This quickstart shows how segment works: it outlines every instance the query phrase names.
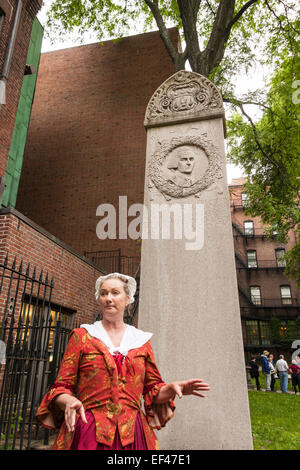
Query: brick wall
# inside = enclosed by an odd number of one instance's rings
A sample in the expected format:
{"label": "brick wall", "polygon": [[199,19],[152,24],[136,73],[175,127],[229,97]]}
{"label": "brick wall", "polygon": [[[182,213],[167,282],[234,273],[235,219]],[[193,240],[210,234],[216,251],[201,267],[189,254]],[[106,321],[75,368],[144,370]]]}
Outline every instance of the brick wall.
{"label": "brick wall", "polygon": [[[41,0],[29,0],[23,3],[19,26],[6,87],[6,104],[0,106],[0,178],[5,176],[6,167],[15,120],[24,73],[33,20],[41,6]],[[4,11],[5,15],[0,34],[0,79],[2,72],[7,46],[13,25],[17,4],[17,0],[0,0],[0,8]]]}
{"label": "brick wall", "polygon": [[[103,203],[112,203],[118,211],[119,195],[128,195],[128,205],[143,202],[146,140],[146,134],[143,124],[147,103],[158,86],[174,72],[174,68],[157,32],[124,38],[118,44],[110,41],[42,54],[40,65],[17,202],[16,208],[79,252],[122,248],[123,252],[131,256],[139,254],[139,245],[133,240],[99,240],[96,235],[96,226],[100,219],[96,214],[97,207]],[[176,30],[172,30],[173,40],[177,40]]]}
{"label": "brick wall", "polygon": [[[52,302],[61,306],[77,311],[76,318],[79,322],[85,322],[92,323],[99,312],[99,307],[95,300],[94,293],[95,280],[102,274],[99,270],[57,239],[13,209],[9,210],[3,209],[0,213],[0,258],[2,263],[8,251],[10,267],[15,255],[17,259],[17,269],[19,269],[20,261],[23,260],[23,271],[30,262],[31,274],[34,266],[36,267],[37,278],[42,270],[49,275],[49,282],[54,276],[54,288],[52,294]],[[2,292],[1,296],[2,302],[0,309],[0,319],[3,314],[3,309],[6,298]]]}

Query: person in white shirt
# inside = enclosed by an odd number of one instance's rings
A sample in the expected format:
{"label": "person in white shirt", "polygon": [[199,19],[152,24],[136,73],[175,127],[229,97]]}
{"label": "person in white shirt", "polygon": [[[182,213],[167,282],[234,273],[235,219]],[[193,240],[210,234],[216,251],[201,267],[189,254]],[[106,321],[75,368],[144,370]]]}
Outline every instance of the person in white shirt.
{"label": "person in white shirt", "polygon": [[273,362],[274,356],[273,354],[269,354],[268,358],[270,370],[271,376],[271,382],[270,387],[272,392],[274,392],[275,384],[275,378],[276,372],[275,367]]}
{"label": "person in white shirt", "polygon": [[287,363],[284,359],[284,355],[280,355],[275,367],[279,378],[280,380],[280,385],[282,393],[287,393],[288,383],[288,370],[289,368]]}

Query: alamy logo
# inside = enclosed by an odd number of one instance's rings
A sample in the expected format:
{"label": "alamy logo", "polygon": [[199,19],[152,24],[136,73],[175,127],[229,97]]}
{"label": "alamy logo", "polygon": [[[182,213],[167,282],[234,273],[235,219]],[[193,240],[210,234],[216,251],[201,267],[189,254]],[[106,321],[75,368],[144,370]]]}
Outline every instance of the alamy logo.
{"label": "alamy logo", "polygon": [[[128,209],[127,196],[119,196],[119,205],[118,212],[112,204],[103,204],[99,205],[96,211],[96,215],[103,218],[98,222],[96,229],[96,234],[99,239],[125,239],[129,238],[135,240],[139,239],[168,240],[186,240],[185,247],[186,250],[199,250],[203,248],[204,242],[204,205],[199,203],[195,204],[163,204],[151,203],[149,208],[142,204],[132,204]],[[128,221],[128,217],[134,217],[133,220]],[[117,215],[118,217],[118,235],[117,232]]]}
{"label": "alamy logo", "polygon": [[299,99],[300,91],[300,80],[295,80],[292,84],[292,88],[296,88],[296,90],[292,95],[292,100],[293,104],[300,104],[300,97]]}

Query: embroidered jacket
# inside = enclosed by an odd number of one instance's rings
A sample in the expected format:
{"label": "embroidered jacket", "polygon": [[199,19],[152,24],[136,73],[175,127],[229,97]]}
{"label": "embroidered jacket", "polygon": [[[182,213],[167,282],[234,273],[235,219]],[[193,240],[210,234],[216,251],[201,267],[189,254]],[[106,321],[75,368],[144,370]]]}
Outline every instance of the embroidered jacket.
{"label": "embroidered jacket", "polygon": [[[134,441],[134,430],[137,414],[140,413],[148,449],[160,449],[153,429],[161,429],[173,415],[175,408],[173,401],[159,405],[153,404],[153,400],[157,395],[164,384],[155,362],[152,348],[149,341],[139,348],[129,350],[127,355],[120,368],[104,343],[100,340],[92,336],[83,328],[76,328],[72,332],[55,382],[50,388],[40,404],[36,417],[44,427],[51,429],[60,428],[52,450],[65,450],[70,449],[75,432],[68,432],[64,420],[64,413],[53,403],[53,399],[60,394],[65,393],[76,396],[82,403],[85,410],[89,410],[94,414],[96,425],[96,441],[111,446],[113,442],[117,425],[123,447]],[[143,395],[145,415],[141,409],[142,401]]]}

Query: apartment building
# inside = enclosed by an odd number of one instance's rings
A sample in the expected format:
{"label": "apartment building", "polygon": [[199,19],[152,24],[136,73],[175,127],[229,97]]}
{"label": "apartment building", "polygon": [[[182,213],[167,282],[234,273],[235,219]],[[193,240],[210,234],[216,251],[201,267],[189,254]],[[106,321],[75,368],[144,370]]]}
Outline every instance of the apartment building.
{"label": "apartment building", "polygon": [[259,217],[252,217],[246,214],[247,204],[247,193],[243,190],[244,178],[234,179],[229,186],[236,267],[245,352],[248,359],[251,354],[258,354],[264,349],[270,349],[274,352],[286,352],[289,358],[293,350],[292,344],[295,340],[300,339],[300,294],[295,282],[291,280],[284,274],[286,263],[282,257],[285,253],[296,241],[296,233],[290,230],[288,243],[284,244],[277,241],[275,232],[273,238],[268,238],[265,233],[265,229]]}

